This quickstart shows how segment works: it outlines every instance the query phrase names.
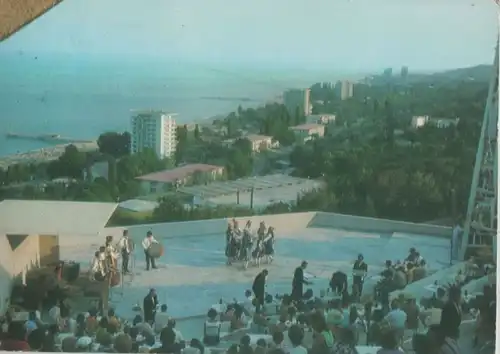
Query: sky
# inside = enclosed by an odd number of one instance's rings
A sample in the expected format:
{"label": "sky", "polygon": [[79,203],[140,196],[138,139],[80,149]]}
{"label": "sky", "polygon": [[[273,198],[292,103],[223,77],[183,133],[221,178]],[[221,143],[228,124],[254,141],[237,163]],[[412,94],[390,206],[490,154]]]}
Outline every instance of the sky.
{"label": "sky", "polygon": [[497,8],[492,0],[208,0],[65,0],[62,4],[0,44],[0,56],[15,53],[43,56],[70,56],[74,58],[116,61],[137,60],[163,61],[180,60],[204,63],[226,63],[236,65],[251,65],[288,66],[366,71],[406,65],[415,70],[433,70],[463,67],[492,62],[497,32]]}

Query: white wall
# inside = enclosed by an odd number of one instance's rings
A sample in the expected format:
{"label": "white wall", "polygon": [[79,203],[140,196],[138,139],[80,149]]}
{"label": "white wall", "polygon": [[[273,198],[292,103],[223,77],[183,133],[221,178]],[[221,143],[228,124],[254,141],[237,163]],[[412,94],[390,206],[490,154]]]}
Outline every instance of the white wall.
{"label": "white wall", "polygon": [[331,213],[317,212],[308,227],[346,229],[353,229],[361,231],[388,233],[407,233],[411,234],[437,236],[451,238],[452,228],[438,225],[421,224],[383,219]]}

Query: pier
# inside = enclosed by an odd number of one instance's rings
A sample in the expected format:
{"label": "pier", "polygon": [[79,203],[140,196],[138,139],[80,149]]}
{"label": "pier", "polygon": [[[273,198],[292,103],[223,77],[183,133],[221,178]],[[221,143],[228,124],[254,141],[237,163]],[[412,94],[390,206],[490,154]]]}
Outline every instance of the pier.
{"label": "pier", "polygon": [[10,139],[34,140],[50,143],[88,143],[92,142],[89,140],[85,140],[69,138],[70,137],[64,137],[58,134],[43,134],[39,135],[29,134],[21,134],[9,132],[5,136]]}

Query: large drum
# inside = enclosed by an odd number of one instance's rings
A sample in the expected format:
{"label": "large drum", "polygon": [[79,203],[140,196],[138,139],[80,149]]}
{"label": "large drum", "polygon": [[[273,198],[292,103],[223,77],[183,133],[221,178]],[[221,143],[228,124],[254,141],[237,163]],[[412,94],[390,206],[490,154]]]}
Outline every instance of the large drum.
{"label": "large drum", "polygon": [[162,244],[158,243],[152,243],[148,250],[148,253],[151,258],[155,258],[155,259],[160,257],[163,255],[164,251]]}

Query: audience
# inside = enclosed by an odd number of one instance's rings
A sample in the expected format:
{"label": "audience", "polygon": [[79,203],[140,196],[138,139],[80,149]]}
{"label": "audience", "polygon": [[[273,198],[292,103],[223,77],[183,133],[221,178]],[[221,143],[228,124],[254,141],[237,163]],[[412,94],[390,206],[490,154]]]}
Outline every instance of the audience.
{"label": "audience", "polygon": [[[333,346],[334,342],[334,338],[331,330],[328,326],[323,314],[318,312],[314,312],[311,316],[311,325],[314,332],[314,339],[311,351],[312,354],[321,354],[331,350]],[[341,319],[339,322],[339,318],[335,318],[335,323],[341,323]]]}
{"label": "audience", "polygon": [[288,331],[288,337],[290,341],[291,345],[288,352],[290,354],[307,354],[308,350],[303,346],[304,334],[304,330],[298,325],[292,325]]}
{"label": "audience", "polygon": [[170,318],[169,317],[167,311],[168,308],[166,304],[162,304],[160,308],[160,312],[156,314],[155,318],[154,329],[155,333],[160,333],[163,328],[167,326],[168,323]]}
{"label": "audience", "polygon": [[382,333],[380,339],[381,339],[380,344],[382,348],[377,351],[377,354],[405,354],[399,347],[400,335],[397,331],[389,330]]}

